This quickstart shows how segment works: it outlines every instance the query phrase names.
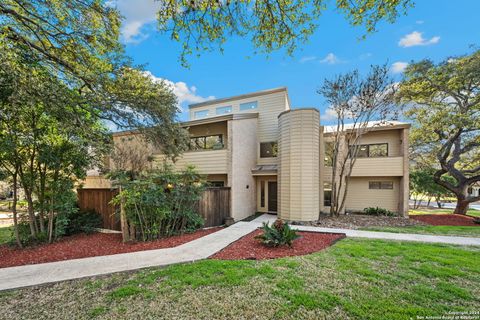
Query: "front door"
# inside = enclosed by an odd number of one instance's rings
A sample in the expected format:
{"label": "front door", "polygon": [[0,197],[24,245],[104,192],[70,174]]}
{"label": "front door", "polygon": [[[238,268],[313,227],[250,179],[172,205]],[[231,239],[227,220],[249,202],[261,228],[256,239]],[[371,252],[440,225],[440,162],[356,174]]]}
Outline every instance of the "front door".
{"label": "front door", "polygon": [[271,212],[277,212],[277,182],[275,181],[268,181],[268,211]]}

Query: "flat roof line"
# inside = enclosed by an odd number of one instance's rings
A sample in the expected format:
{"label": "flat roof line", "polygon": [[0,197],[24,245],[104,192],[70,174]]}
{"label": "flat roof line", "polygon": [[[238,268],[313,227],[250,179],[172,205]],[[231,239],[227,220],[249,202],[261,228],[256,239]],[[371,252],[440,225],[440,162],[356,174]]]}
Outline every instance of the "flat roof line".
{"label": "flat roof line", "polygon": [[198,103],[192,104],[189,105],[189,108],[195,108],[225,102],[236,100],[244,99],[278,92],[282,92],[283,91],[287,92],[287,87],[279,87],[277,88],[269,89],[250,93],[233,96],[229,97],[216,99]]}

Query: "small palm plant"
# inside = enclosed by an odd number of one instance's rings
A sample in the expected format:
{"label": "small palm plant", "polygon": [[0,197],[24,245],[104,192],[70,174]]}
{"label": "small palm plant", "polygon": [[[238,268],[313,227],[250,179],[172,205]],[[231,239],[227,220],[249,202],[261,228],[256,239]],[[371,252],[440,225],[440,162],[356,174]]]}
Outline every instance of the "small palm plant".
{"label": "small palm plant", "polygon": [[264,233],[254,237],[261,241],[265,245],[271,247],[276,247],[285,245],[292,246],[292,242],[296,239],[300,237],[295,230],[292,230],[290,226],[285,222],[278,218],[270,227],[268,223],[263,223],[262,229]]}

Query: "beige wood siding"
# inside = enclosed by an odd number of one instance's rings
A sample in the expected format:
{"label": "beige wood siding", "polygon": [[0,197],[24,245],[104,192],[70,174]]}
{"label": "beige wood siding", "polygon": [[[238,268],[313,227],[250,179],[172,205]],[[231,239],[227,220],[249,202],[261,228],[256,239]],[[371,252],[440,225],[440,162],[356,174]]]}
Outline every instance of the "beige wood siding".
{"label": "beige wood siding", "polygon": [[397,130],[387,130],[375,131],[369,132],[364,135],[361,140],[361,144],[371,144],[384,143],[388,143],[388,157],[396,157],[402,155],[401,144],[402,135],[401,137],[402,128]]}
{"label": "beige wood siding", "polygon": [[352,171],[352,177],[361,176],[404,176],[404,157],[379,157],[377,158],[357,158]]}
{"label": "beige wood siding", "polygon": [[[227,156],[228,150],[224,149],[224,150],[194,151],[184,153],[177,161],[174,165],[175,169],[180,170],[184,169],[188,165],[193,165],[197,169],[199,173],[204,174],[223,174],[228,172],[228,165]],[[162,155],[156,155],[154,160],[158,163],[162,163],[164,158]]]}
{"label": "beige wood siding", "polygon": [[[398,212],[400,201],[400,193],[399,189],[400,185],[400,178],[396,177],[364,177],[360,178],[351,178],[350,180],[346,203],[346,211],[363,211],[364,208],[371,207],[378,207],[387,209],[394,212]],[[393,190],[383,189],[369,189],[369,181],[393,181]]]}
{"label": "beige wood siding", "polygon": [[279,183],[278,214],[282,219],[291,220],[310,221],[318,219],[319,209],[320,177],[319,173],[320,139],[319,112],[314,109],[296,109],[280,115],[279,120],[280,137],[279,142],[279,172],[278,177]]}

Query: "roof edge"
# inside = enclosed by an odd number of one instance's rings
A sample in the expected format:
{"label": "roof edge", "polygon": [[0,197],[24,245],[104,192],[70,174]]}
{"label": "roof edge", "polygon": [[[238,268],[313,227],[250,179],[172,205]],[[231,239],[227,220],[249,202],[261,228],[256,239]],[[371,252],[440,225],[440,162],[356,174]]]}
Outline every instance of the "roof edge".
{"label": "roof edge", "polygon": [[233,96],[205,101],[203,102],[191,104],[189,105],[189,109],[201,107],[210,105],[237,100],[264,95],[285,91],[286,92],[288,91],[287,87],[279,87],[277,88],[269,89],[250,93]]}

